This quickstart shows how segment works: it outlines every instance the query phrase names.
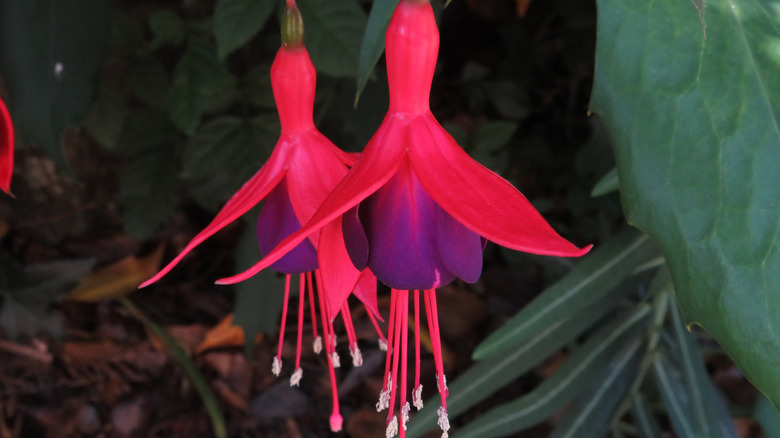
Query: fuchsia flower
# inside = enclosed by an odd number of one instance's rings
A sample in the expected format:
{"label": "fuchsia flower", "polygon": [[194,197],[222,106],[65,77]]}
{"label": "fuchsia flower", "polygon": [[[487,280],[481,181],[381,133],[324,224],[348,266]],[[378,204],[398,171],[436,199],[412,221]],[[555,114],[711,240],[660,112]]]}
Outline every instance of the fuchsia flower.
{"label": "fuchsia flower", "polygon": [[[382,124],[349,172],[302,228],[286,238],[257,264],[243,273],[217,282],[226,285],[242,280],[270,266],[322,227],[332,227],[333,221],[341,218],[347,252],[357,269],[369,268],[379,280],[392,288],[384,387],[377,409],[389,408],[387,436],[404,435],[410,408],[406,400],[406,362],[407,358],[409,291],[413,290],[415,329],[416,375],[412,398],[417,409],[422,407],[419,373],[419,296],[422,289],[442,403],[439,413],[439,423],[446,438],[449,425],[446,410],[447,389],[443,369],[434,289],[450,282],[456,277],[468,282],[475,282],[481,273],[483,242],[489,240],[511,249],[538,254],[571,257],[586,254],[591,246],[579,249],[556,233],[523,195],[508,182],[470,158],[436,121],[429,108],[429,94],[438,52],[439,36],[431,6],[427,0],[400,0],[386,33],[386,58],[390,96],[390,108]],[[401,428],[392,411],[397,395],[399,360],[401,369],[400,384]]]}
{"label": "fuchsia flower", "polygon": [[[206,239],[264,200],[257,222],[258,244],[265,255],[287,236],[296,231],[311,217],[324,199],[343,178],[354,161],[353,156],[340,150],[318,131],[313,122],[313,108],[315,95],[316,73],[303,42],[303,22],[294,1],[289,1],[282,28],[283,45],[277,53],[271,69],[271,82],[281,124],[281,136],[270,158],[255,175],[236,192],[207,227],[194,237],[184,250],[157,274],[139,287],[145,287],[155,282],[167,273],[188,253]],[[298,338],[295,370],[290,379],[292,385],[297,385],[302,375],[300,364],[305,299],[308,295],[315,342],[314,349],[318,353],[323,343],[317,332],[314,286],[316,280],[322,331],[324,335],[333,393],[333,410],[330,427],[335,431],[340,430],[342,420],[339,413],[334,368],[339,366],[339,357],[335,351],[336,339],[332,322],[340,311],[345,324],[354,366],[360,366],[362,360],[346,299],[352,292],[363,302],[380,337],[380,345],[385,341],[373,316],[379,316],[376,299],[376,279],[368,269],[358,270],[352,265],[343,242],[340,221],[334,221],[333,225],[319,232],[310,233],[268,267],[286,275],[285,295],[278,349],[272,368],[275,376],[281,373],[282,348],[292,275],[299,274]],[[334,299],[326,300],[325,295],[330,293],[326,284],[333,288]],[[322,250],[328,257],[317,258]],[[333,308],[330,303],[339,303]]]}
{"label": "fuchsia flower", "polygon": [[13,169],[14,145],[14,131],[10,115],[3,101],[0,98],[0,189],[11,196],[10,186]]}

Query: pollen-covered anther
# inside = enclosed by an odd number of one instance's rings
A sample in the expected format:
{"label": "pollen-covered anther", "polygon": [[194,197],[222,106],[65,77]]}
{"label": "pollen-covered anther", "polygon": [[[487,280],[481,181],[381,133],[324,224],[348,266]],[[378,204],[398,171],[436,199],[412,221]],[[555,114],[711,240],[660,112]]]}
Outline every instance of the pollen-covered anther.
{"label": "pollen-covered anther", "polygon": [[380,412],[385,409],[389,409],[389,403],[390,399],[392,378],[392,374],[388,374],[387,383],[386,387],[380,392],[379,400],[377,404],[376,403],[377,412]]}
{"label": "pollen-covered anther", "polygon": [[340,358],[338,354],[335,351],[330,354],[331,361],[334,368],[340,368]]}
{"label": "pollen-covered anther", "polygon": [[380,351],[387,351],[387,347],[388,348],[386,340],[380,338],[379,340],[378,338],[378,344]]}
{"label": "pollen-covered anther", "polygon": [[398,433],[398,420],[397,416],[393,416],[391,420],[388,422],[386,430],[386,438],[391,438],[397,435]]}
{"label": "pollen-covered anther", "polygon": [[352,363],[354,367],[358,367],[362,365],[363,361],[362,354],[359,348],[358,348],[356,344],[354,347],[350,347],[350,352],[352,359]]}
{"label": "pollen-covered anther", "polygon": [[299,384],[302,378],[303,370],[299,366],[294,372],[291,376],[290,379],[290,386],[300,386]]}
{"label": "pollen-covered anther", "polygon": [[314,339],[313,344],[313,350],[315,354],[320,354],[322,351],[323,345],[323,341],[321,336],[318,336]]}
{"label": "pollen-covered anther", "polygon": [[447,411],[445,407],[441,407],[437,410],[438,418],[438,424],[442,431],[442,438],[448,438],[448,432],[450,428]]}
{"label": "pollen-covered anther", "polygon": [[413,389],[412,398],[413,404],[418,411],[422,409],[423,407],[422,394],[423,386],[419,385]]}
{"label": "pollen-covered anther", "polygon": [[407,402],[402,406],[401,411],[401,425],[404,430],[407,430],[407,424],[409,420],[410,406],[411,405]]}
{"label": "pollen-covered anther", "polygon": [[282,363],[281,359],[277,356],[276,355],[273,359],[272,368],[272,373],[276,376],[278,377],[281,373]]}
{"label": "pollen-covered anther", "polygon": [[[438,392],[445,395],[445,397],[448,396],[448,389],[446,379],[446,375],[442,374],[440,377],[438,373],[436,376],[437,388]],[[443,382],[443,386],[442,388],[442,384]]]}

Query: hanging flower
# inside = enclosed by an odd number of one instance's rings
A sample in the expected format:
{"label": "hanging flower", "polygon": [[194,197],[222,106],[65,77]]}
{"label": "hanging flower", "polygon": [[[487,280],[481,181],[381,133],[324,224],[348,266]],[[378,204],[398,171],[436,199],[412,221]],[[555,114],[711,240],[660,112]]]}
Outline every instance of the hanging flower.
{"label": "hanging flower", "polygon": [[[412,393],[413,404],[420,410],[422,403],[419,370],[419,295],[422,290],[428,328],[430,332],[442,406],[439,410],[439,424],[446,438],[449,427],[446,406],[447,391],[441,355],[435,289],[459,278],[467,282],[475,282],[481,273],[484,242],[488,240],[515,250],[544,255],[571,257],[584,255],[590,248],[579,249],[556,233],[521,193],[508,182],[470,158],[436,121],[429,108],[429,95],[438,52],[439,36],[431,6],[427,0],[400,0],[386,33],[386,58],[390,96],[390,108],[382,124],[350,171],[302,228],[285,239],[256,265],[239,275],[220,280],[218,284],[228,284],[243,280],[276,262],[308,237],[340,217],[347,251],[357,270],[369,267],[379,280],[392,288],[384,385],[377,409],[389,408],[387,436],[404,435],[411,408],[407,400],[407,360],[409,292],[413,291],[415,329],[416,375]],[[401,425],[394,413],[395,398],[400,400]],[[397,391],[400,367],[400,396]]]}
{"label": "hanging flower", "polygon": [[[262,253],[266,254],[287,236],[296,231],[312,216],[323,200],[347,173],[348,169],[355,161],[354,156],[339,149],[317,130],[313,121],[316,73],[303,42],[303,22],[294,1],[290,0],[282,24],[282,44],[271,67],[271,82],[281,124],[281,136],[269,159],[255,175],[236,192],[207,227],[195,236],[182,252],[158,273],[139,287],[148,286],[167,274],[184,256],[205,240],[264,200],[257,222],[258,243]],[[334,367],[339,367],[333,321],[340,312],[348,335],[350,352],[355,366],[363,364],[346,298],[352,292],[366,305],[368,315],[380,336],[380,346],[385,341],[375,320],[378,313],[376,299],[376,279],[368,269],[357,270],[351,262],[343,242],[341,225],[335,224],[319,232],[311,233],[269,267],[285,275],[285,292],[277,354],[273,359],[272,370],[278,377],[282,368],[282,350],[292,276],[297,275],[299,288],[297,349],[295,369],[290,379],[291,385],[298,385],[302,375],[300,364],[305,302],[308,296],[313,331],[315,352],[321,352],[323,340],[329,366],[333,397],[333,411],[330,422],[334,431],[340,430],[342,421],[339,412]],[[318,259],[318,247],[324,248],[327,255],[321,264]],[[317,310],[321,316],[322,338],[317,331]],[[333,289],[334,299],[326,299],[329,289]],[[335,308],[329,303],[339,303]]]}
{"label": "hanging flower", "polygon": [[14,145],[14,131],[10,115],[4,103],[0,99],[0,189],[11,196],[10,186],[13,169]]}

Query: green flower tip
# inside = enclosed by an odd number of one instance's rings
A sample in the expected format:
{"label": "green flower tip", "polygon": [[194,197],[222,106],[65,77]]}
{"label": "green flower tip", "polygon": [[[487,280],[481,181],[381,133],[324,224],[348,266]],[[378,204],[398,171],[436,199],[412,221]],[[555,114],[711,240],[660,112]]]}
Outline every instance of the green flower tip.
{"label": "green flower tip", "polygon": [[281,32],[282,44],[287,47],[299,47],[303,46],[304,36],[304,27],[302,18],[297,6],[294,5],[287,8],[282,19],[281,28]]}

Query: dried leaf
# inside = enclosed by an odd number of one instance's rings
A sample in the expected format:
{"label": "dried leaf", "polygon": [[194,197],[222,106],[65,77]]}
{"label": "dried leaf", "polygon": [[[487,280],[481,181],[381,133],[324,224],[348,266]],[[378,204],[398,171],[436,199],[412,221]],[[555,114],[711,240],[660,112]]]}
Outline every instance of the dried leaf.
{"label": "dried leaf", "polygon": [[82,302],[96,302],[108,299],[116,299],[127,295],[135,290],[144,281],[156,273],[159,267],[163,253],[163,246],[161,245],[151,254],[143,258],[137,258],[133,256],[128,256],[109,266],[99,269],[85,277],[73,291],[68,295],[67,299]]}
{"label": "dried leaf", "polygon": [[[233,324],[234,314],[227,315],[213,328],[207,332],[205,338],[201,344],[194,350],[195,354],[199,354],[209,349],[227,347],[240,347],[244,345],[244,332],[242,327]],[[262,340],[263,334],[259,333],[255,340],[256,344]]]}

